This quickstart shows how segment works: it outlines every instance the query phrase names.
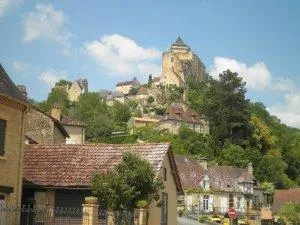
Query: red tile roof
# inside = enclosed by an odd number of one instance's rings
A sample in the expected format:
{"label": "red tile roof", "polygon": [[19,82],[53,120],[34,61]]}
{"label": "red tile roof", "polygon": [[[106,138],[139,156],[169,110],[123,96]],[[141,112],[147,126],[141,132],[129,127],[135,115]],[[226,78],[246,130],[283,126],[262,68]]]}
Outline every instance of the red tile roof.
{"label": "red tile roof", "polygon": [[248,173],[246,169],[242,168],[239,168],[231,166],[217,165],[213,165],[207,164],[207,170],[204,169],[197,160],[191,158],[186,156],[176,156],[175,159],[179,174],[182,185],[184,189],[200,189],[202,188],[200,183],[206,174],[209,178],[210,188],[215,191],[226,191],[239,192],[241,191],[239,187],[238,182],[246,181],[253,182],[253,177]]}
{"label": "red tile roof", "polygon": [[284,204],[293,203],[295,203],[300,204],[300,188],[292,188],[294,189],[282,190],[275,190],[274,195],[273,204],[273,208],[272,210],[274,215],[278,214],[281,208]]}
{"label": "red tile roof", "polygon": [[167,110],[167,111],[164,116],[161,120],[161,122],[170,120],[177,121],[182,121],[192,123],[202,123],[201,119],[202,120],[203,119],[199,114],[198,112],[193,109],[189,108],[185,106],[181,103],[173,103]]}
{"label": "red tile roof", "polygon": [[72,118],[68,116],[61,116],[60,123],[64,125],[67,124],[65,125],[81,126],[86,126],[85,123],[79,120]]}
{"label": "red tile roof", "polygon": [[178,192],[182,191],[176,166],[173,154],[169,143],[147,144],[94,144],[54,145],[32,145],[26,146],[24,164],[24,177],[27,184],[49,187],[89,187],[92,175],[97,172],[104,172],[111,169],[120,162],[122,153],[130,151],[136,153],[150,162],[157,174],[161,168],[164,158],[169,156],[171,165]]}

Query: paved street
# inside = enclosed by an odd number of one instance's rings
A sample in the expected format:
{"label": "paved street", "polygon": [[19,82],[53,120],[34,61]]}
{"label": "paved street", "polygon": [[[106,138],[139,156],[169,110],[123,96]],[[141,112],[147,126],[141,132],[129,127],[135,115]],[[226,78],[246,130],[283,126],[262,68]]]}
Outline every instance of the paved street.
{"label": "paved street", "polygon": [[179,217],[177,218],[178,224],[179,225],[205,225],[205,224],[197,222],[193,220],[186,219],[186,218]]}

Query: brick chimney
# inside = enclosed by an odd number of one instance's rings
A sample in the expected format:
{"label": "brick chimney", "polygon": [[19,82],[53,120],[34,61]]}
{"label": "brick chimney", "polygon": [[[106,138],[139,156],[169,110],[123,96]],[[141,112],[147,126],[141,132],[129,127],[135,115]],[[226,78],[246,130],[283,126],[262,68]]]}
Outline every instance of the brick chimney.
{"label": "brick chimney", "polygon": [[26,86],[22,85],[17,85],[18,90],[21,92],[25,99],[27,99],[27,93]]}
{"label": "brick chimney", "polygon": [[61,109],[59,104],[54,104],[51,111],[51,116],[57,120],[60,121],[61,117]]}
{"label": "brick chimney", "polygon": [[248,173],[252,176],[253,176],[253,167],[252,163],[249,163],[247,169]]}

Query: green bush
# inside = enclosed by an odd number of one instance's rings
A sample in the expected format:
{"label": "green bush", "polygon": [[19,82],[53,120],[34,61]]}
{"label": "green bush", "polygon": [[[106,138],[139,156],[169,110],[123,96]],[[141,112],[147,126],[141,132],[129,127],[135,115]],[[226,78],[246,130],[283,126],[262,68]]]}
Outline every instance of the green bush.
{"label": "green bush", "polygon": [[199,222],[203,223],[204,222],[210,221],[209,217],[205,215],[204,216],[200,216],[199,218]]}

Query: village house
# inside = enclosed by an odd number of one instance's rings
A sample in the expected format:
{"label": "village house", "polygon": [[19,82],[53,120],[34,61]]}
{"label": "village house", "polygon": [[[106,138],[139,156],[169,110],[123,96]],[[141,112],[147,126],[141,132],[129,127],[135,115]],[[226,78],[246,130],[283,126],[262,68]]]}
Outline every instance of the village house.
{"label": "village house", "polygon": [[[177,197],[177,193],[182,194],[182,189],[174,157],[169,144],[165,143],[152,144],[142,144],[114,145],[110,144],[58,145],[32,145],[26,146],[24,165],[24,187],[23,204],[34,201],[36,206],[41,206],[46,205],[50,207],[71,207],[80,208],[84,202],[84,197],[91,195],[91,178],[94,173],[100,173],[114,168],[120,161],[124,152],[132,152],[137,154],[148,161],[152,165],[158,179],[164,180],[164,189],[161,190],[160,197],[162,205],[159,209],[154,202],[149,208],[149,225],[156,225],[161,224],[172,225],[176,224],[177,210],[176,202]],[[161,220],[165,220],[163,224]]]}
{"label": "village house", "polygon": [[55,84],[55,87],[64,89],[68,94],[69,100],[72,101],[78,101],[80,95],[84,93],[88,92],[88,83],[87,79],[77,79],[79,80],[75,80],[73,83],[68,81],[60,81]]}
{"label": "village house", "polygon": [[185,156],[176,156],[175,159],[184,192],[184,196],[179,197],[178,206],[183,210],[199,212],[201,215],[218,216],[222,219],[226,214],[229,208],[234,208],[239,216],[247,214],[247,206],[251,215],[253,213],[257,216],[258,214],[254,206],[257,204],[253,202],[255,198],[254,191],[255,180],[253,176],[253,169],[250,163],[247,169],[230,166],[212,165],[208,164],[206,161],[193,159]]}
{"label": "village house", "polygon": [[107,96],[106,94],[106,101],[107,105],[112,106],[113,106],[114,103],[117,102],[124,104],[126,104],[130,101],[129,100],[126,95],[125,96],[122,92],[118,91],[114,91],[110,92]]}
{"label": "village house", "polygon": [[300,204],[300,188],[290,188],[292,189],[280,190],[275,190],[273,200],[273,209],[272,207],[273,216],[276,218],[278,218],[280,211],[283,206],[287,204]]}
{"label": "village house", "polygon": [[128,127],[134,134],[135,129],[138,128],[142,127],[155,126],[159,121],[159,119],[144,117],[131,117],[128,122]]}
{"label": "village house", "polygon": [[164,115],[160,120],[158,125],[160,129],[167,129],[172,133],[178,133],[181,126],[184,125],[188,127],[194,131],[199,133],[208,134],[209,132],[209,124],[208,120],[204,117],[199,115],[199,113],[194,110],[189,108],[183,104],[181,103],[172,103],[170,107],[169,107]]}
{"label": "village house", "polygon": [[130,81],[120,82],[116,84],[116,91],[121,92],[124,94],[129,94],[129,93],[131,89],[139,87],[140,85],[139,81],[134,76],[133,80]]}
{"label": "village house", "polygon": [[[0,205],[5,205],[20,206],[21,202],[23,173],[23,163],[25,136],[24,133],[24,120],[28,104],[27,102],[5,71],[0,63],[0,172]],[[3,218],[0,211],[0,224],[2,224]]]}
{"label": "village house", "polygon": [[199,58],[190,48],[190,47],[185,44],[179,36],[175,43],[171,45],[169,50],[163,53],[162,60],[162,72],[161,76],[160,81],[164,86],[168,85],[173,84],[179,87],[185,88],[186,80],[187,77],[191,76],[200,81],[205,81],[206,79],[205,67]]}
{"label": "village house", "polygon": [[61,113],[61,109],[59,105],[55,104],[52,109],[51,112],[51,116],[60,122],[60,123],[67,132],[69,136],[70,137],[66,137],[66,144],[83,144],[85,141],[85,130],[86,126],[83,122],[76,119],[72,118],[68,116],[63,116]]}
{"label": "village house", "polygon": [[51,115],[45,113],[36,106],[31,105],[26,115],[25,120],[25,128],[26,142],[29,143],[35,142],[40,144],[61,143],[66,143],[67,138],[71,138],[68,133],[61,123],[57,118],[59,117],[60,113],[60,108],[57,104],[52,108]]}

